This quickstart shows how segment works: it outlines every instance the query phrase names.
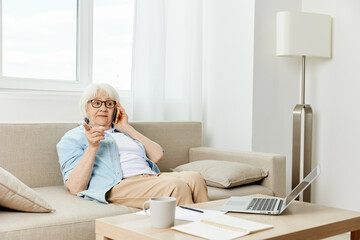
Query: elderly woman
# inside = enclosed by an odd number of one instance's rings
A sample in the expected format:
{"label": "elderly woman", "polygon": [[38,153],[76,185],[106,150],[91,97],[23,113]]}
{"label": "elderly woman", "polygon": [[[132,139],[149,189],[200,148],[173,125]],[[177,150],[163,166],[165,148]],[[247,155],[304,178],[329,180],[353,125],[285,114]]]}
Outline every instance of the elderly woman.
{"label": "elderly woman", "polygon": [[[163,159],[163,151],[160,145],[154,142],[137,131],[128,123],[128,117],[124,109],[120,104],[117,91],[107,83],[89,85],[83,94],[80,101],[80,107],[86,123],[67,132],[57,145],[58,156],[65,185],[72,194],[105,203],[121,204],[131,207],[141,208],[144,201],[155,196],[171,196],[177,198],[177,205],[208,201],[207,188],[204,180],[201,175],[195,172],[184,172],[160,173],[157,164]],[[115,115],[117,110],[119,114]]]}

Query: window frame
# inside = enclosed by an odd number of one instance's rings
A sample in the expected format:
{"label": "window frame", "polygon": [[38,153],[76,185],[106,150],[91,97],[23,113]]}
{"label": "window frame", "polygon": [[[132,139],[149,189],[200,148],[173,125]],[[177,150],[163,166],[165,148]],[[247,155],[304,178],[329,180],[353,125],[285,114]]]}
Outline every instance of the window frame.
{"label": "window frame", "polygon": [[[2,57],[0,57],[0,89],[17,90],[30,90],[53,91],[79,92],[84,90],[87,85],[92,82],[92,66],[93,58],[92,60],[93,42],[93,0],[77,0],[77,18],[76,49],[76,80],[74,81],[63,80],[41,79],[30,78],[8,77],[2,75]],[[2,17],[0,19],[0,56],[2,56]],[[2,1],[0,0],[0,12],[2,16]]]}

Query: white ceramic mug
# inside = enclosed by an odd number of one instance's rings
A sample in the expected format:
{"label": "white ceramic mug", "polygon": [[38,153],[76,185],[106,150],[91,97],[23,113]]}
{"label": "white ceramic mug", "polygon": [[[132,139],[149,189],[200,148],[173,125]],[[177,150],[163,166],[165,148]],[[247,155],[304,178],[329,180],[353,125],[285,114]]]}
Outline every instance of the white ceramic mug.
{"label": "white ceramic mug", "polygon": [[175,213],[176,205],[176,198],[172,197],[153,197],[149,200],[143,203],[143,210],[145,214],[149,215],[146,210],[146,205],[149,204],[150,206],[150,219],[152,227],[157,228],[168,228],[174,226]]}

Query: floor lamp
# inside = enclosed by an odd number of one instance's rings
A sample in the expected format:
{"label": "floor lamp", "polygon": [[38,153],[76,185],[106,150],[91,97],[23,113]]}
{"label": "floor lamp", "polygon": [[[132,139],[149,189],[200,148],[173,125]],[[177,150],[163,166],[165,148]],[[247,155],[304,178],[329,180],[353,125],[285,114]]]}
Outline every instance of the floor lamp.
{"label": "floor lamp", "polygon": [[[277,56],[296,57],[301,57],[301,78],[300,91],[301,103],[296,105],[293,111],[293,134],[292,157],[292,190],[299,184],[300,179],[301,163],[304,177],[312,170],[312,130],[313,114],[311,106],[305,103],[305,63],[306,57],[312,57],[331,58],[331,18],[329,15],[297,12],[292,12],[286,11],[277,13],[277,39],[276,52]],[[310,187],[303,193],[303,201],[311,202],[311,191]]]}

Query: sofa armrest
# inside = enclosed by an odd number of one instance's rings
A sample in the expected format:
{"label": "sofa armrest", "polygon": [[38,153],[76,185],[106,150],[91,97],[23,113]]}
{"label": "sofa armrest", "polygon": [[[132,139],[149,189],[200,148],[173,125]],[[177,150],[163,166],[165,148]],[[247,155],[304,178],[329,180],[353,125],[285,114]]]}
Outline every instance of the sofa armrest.
{"label": "sofa armrest", "polygon": [[190,148],[189,153],[189,161],[191,162],[201,160],[217,160],[230,161],[244,163],[253,165],[262,169],[266,172],[268,172],[268,176],[261,181],[260,184],[270,189],[274,192],[275,196],[281,197],[285,197],[286,193],[286,157],[283,155],[266,153],[252,152],[246,152],[234,150],[222,149],[211,148],[205,147],[198,147],[196,148]]}

